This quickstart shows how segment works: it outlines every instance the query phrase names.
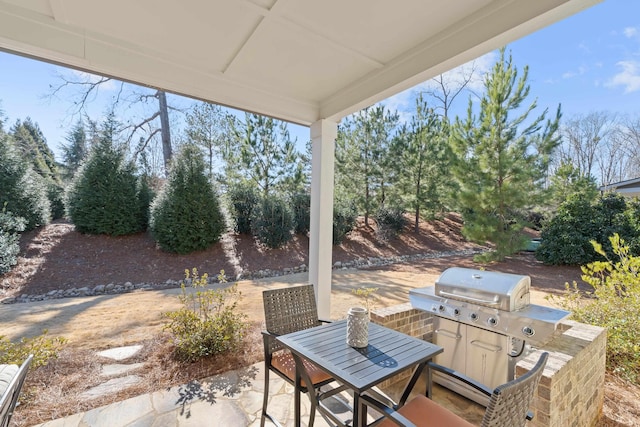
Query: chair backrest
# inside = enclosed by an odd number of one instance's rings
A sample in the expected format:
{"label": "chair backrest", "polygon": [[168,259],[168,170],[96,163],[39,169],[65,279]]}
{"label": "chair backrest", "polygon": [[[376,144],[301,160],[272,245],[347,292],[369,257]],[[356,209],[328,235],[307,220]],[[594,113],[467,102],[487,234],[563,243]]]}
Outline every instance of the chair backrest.
{"label": "chair backrest", "polygon": [[530,371],[518,378],[496,388],[491,397],[481,425],[483,427],[524,427],[526,423],[526,416],[543,373],[548,357],[548,353],[544,351],[535,366]]}
{"label": "chair backrest", "polygon": [[0,427],[4,427],[8,426],[19,397],[29,366],[33,358],[33,355],[29,355],[27,359],[22,364],[13,377],[0,397]]}
{"label": "chair backrest", "polygon": [[[297,286],[263,291],[263,298],[266,328],[271,334],[281,335],[317,326],[321,324],[318,317],[315,295],[313,285]],[[281,348],[280,344],[275,340],[271,340],[270,349],[271,353]]]}

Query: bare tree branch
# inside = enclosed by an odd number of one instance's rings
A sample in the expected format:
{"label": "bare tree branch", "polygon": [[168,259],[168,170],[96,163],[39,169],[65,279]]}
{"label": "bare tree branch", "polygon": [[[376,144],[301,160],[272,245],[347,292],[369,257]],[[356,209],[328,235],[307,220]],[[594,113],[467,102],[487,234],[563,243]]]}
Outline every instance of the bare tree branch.
{"label": "bare tree branch", "polygon": [[146,139],[142,138],[141,137],[140,143],[137,148],[133,155],[134,160],[145,150],[148,144],[153,138],[155,135],[161,132],[161,128],[157,128],[150,132],[150,133]]}
{"label": "bare tree branch", "polygon": [[[135,133],[146,125],[153,121],[154,120],[159,117],[160,113],[161,112],[157,111],[149,117],[148,117],[141,122],[138,123],[134,125],[127,126],[122,130],[127,129],[131,129],[131,130],[127,139],[127,143],[130,143]],[[157,129],[153,132],[155,133],[158,129]]]}

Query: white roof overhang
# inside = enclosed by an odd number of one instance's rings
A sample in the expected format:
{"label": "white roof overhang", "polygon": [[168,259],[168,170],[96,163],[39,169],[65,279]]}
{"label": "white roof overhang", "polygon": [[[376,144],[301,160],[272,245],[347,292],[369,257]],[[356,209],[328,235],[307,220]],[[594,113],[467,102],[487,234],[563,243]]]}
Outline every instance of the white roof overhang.
{"label": "white roof overhang", "polygon": [[192,97],[305,125],[324,119],[338,121],[343,117],[457,66],[594,4],[599,0],[266,0],[0,0],[0,49]]}

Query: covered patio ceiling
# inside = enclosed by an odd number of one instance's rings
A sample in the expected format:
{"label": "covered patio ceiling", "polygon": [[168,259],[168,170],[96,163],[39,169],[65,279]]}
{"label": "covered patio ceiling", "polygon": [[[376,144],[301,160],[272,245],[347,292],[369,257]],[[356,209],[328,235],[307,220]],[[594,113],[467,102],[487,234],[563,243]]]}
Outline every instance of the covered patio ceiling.
{"label": "covered patio ceiling", "polygon": [[338,122],[341,118],[592,5],[598,0],[200,0],[0,0],[0,49],[172,92],[274,117],[307,126],[321,119]]}

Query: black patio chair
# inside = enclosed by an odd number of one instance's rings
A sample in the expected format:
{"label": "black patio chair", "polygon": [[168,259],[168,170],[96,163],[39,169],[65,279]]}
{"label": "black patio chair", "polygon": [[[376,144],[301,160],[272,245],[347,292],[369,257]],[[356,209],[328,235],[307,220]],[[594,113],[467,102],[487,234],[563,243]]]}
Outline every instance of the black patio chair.
{"label": "black patio chair", "polygon": [[[263,295],[266,329],[263,333],[265,369],[265,383],[264,396],[261,420],[261,427],[265,425],[265,419],[269,418],[274,424],[279,425],[278,421],[267,413],[267,407],[269,395],[269,373],[273,371],[291,385],[295,385],[296,377],[296,366],[293,356],[276,341],[277,336],[321,325],[324,321],[319,320],[317,310],[313,285],[305,285],[264,291]],[[301,379],[301,391],[305,393],[315,393],[315,399],[311,399],[309,427],[313,426],[316,407],[315,403],[330,395],[334,394],[341,388],[334,388],[331,392],[323,393],[319,388],[334,381],[331,376],[311,363],[304,361],[304,365],[312,384],[307,384]],[[297,394],[294,399],[300,399]]]}

